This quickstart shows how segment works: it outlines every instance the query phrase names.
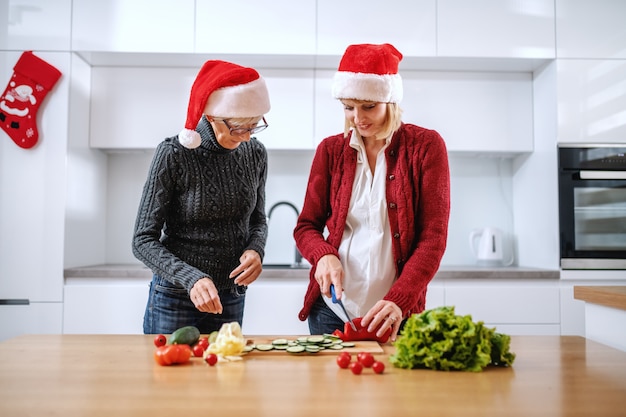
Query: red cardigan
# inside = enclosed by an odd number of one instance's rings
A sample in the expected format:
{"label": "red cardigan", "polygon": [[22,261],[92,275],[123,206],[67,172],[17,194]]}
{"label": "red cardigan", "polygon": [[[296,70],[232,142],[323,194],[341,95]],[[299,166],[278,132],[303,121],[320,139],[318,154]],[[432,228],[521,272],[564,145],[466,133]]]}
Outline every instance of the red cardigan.
{"label": "red cardigan", "polygon": [[[387,167],[386,195],[393,246],[393,252],[398,277],[384,298],[397,304],[402,310],[404,318],[424,310],[427,286],[437,271],[446,246],[450,208],[450,180],[447,150],[443,139],[436,131],[409,124],[403,124],[394,134],[391,142],[385,151]],[[327,138],[319,144],[313,160],[303,207],[294,231],[294,236],[298,249],[311,264],[310,280],[304,300],[304,306],[299,315],[300,320],[306,320],[313,304],[320,295],[319,286],[314,278],[315,267],[322,256],[332,254],[337,256],[345,225],[356,171],[357,151],[349,146],[349,139],[340,134]],[[324,238],[325,227],[329,234]]]}

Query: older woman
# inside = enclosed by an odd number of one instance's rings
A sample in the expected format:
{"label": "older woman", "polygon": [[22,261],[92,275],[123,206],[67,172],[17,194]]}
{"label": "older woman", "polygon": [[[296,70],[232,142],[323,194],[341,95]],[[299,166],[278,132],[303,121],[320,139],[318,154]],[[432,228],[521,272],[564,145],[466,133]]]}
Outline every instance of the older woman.
{"label": "older woman", "polygon": [[269,96],[264,79],[254,69],[223,61],[211,60],[203,65],[192,86],[185,127],[179,135],[164,139],[156,149],[144,188],[137,216],[132,247],[134,255],[154,272],[144,318],[144,332],[148,334],[170,333],[183,326],[194,325],[204,334],[219,330],[222,324],[235,321],[242,325],[246,288],[257,279],[261,272],[267,233],[265,210],[265,189],[267,170],[267,154],[263,145],[251,135],[268,127],[263,115],[270,110]]}

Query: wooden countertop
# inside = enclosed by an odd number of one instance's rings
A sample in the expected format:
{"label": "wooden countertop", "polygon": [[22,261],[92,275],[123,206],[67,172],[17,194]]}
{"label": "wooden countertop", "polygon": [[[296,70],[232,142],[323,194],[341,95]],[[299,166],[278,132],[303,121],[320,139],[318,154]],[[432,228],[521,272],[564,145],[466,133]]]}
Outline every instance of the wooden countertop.
{"label": "wooden countertop", "polygon": [[367,368],[360,376],[338,367],[335,362],[336,355],[292,355],[258,354],[246,356],[242,361],[218,364],[211,368],[199,358],[193,358],[189,365],[162,367],[154,363],[152,337],[147,335],[24,335],[0,343],[0,416],[117,416],[152,417],[177,415],[264,416],[399,416],[408,415],[437,416],[604,416],[623,416],[626,409],[626,353],[576,336],[513,336],[511,348],[518,355],[512,368],[489,368],[479,373],[400,369],[392,367],[387,360],[394,346],[384,345],[384,353],[375,356],[386,364],[385,374],[377,375]]}
{"label": "wooden countertop", "polygon": [[608,307],[617,308],[622,310],[626,310],[626,286],[574,286],[574,298],[583,301]]}

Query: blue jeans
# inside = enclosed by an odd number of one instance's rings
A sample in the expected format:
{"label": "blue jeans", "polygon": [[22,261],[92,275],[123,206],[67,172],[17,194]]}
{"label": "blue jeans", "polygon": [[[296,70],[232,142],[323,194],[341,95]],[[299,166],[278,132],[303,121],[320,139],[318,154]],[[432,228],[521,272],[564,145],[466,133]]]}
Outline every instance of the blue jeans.
{"label": "blue jeans", "polygon": [[329,308],[321,297],[319,297],[312,307],[308,318],[308,322],[310,334],[314,335],[331,334],[338,329],[343,332],[344,328],[344,321],[339,317]]}
{"label": "blue jeans", "polygon": [[143,328],[144,334],[170,334],[179,328],[190,325],[197,327],[201,334],[208,334],[221,328],[222,324],[236,321],[242,326],[245,299],[245,288],[238,287],[225,291],[220,291],[219,295],[223,308],[222,314],[215,314],[200,312],[191,301],[186,290],[173,284],[165,279],[155,274],[150,285],[149,295],[144,316]]}

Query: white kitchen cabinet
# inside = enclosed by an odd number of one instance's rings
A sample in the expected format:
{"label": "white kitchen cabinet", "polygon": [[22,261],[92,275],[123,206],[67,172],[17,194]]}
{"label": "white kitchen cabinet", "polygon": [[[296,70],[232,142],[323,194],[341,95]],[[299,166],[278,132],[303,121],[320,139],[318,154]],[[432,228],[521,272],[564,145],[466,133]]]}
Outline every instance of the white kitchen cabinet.
{"label": "white kitchen cabinet", "polygon": [[[69,53],[35,52],[37,56],[59,69],[63,75],[47,95],[38,110],[36,124],[39,136],[36,146],[28,149],[19,148],[2,129],[0,133],[0,230],[4,236],[0,241],[0,299],[28,299],[32,302],[62,302],[63,268],[63,234],[65,210],[64,200],[66,181],[65,167],[68,129]],[[2,52],[0,60],[0,79],[9,80],[14,67],[22,52]]]}
{"label": "white kitchen cabinet", "polygon": [[4,30],[0,30],[0,49],[10,50],[61,51],[70,49],[72,0],[24,0],[18,1],[0,0],[0,26]]}
{"label": "white kitchen cabinet", "polygon": [[451,57],[486,57],[509,58],[555,58],[555,21],[554,0],[524,0],[512,1],[490,0],[437,0],[437,55]]}
{"label": "white kitchen cabinet", "polygon": [[558,103],[557,138],[560,143],[624,143],[626,136],[626,125],[624,121],[626,114],[626,60],[567,59],[557,61],[557,97]]}
{"label": "white kitchen cabinet", "polygon": [[227,3],[220,4],[212,0],[196,0],[195,44],[197,53],[234,54],[259,54],[282,55],[286,54],[311,55],[315,53],[315,23],[316,19],[315,0],[292,1],[288,0],[275,0],[270,3],[244,0],[231,0]]}
{"label": "white kitchen cabinet", "polygon": [[60,302],[39,302],[26,305],[0,305],[0,342],[19,335],[28,334],[61,334],[62,330],[62,314],[63,304]]}
{"label": "white kitchen cabinet", "polygon": [[443,283],[438,281],[439,280],[434,280],[429,283],[426,296],[426,309],[430,309],[443,306],[445,305],[445,287]]}
{"label": "white kitchen cabinet", "polygon": [[194,52],[195,0],[179,0],[174,3],[167,0],[115,0],[95,2],[91,0],[72,0],[72,41],[71,50],[76,51],[122,52],[157,52],[190,53]]}
{"label": "white kitchen cabinet", "polygon": [[314,150],[313,128],[314,124],[314,71],[310,69],[270,69],[258,68],[259,73],[265,78],[270,96],[271,109],[267,114],[268,129],[256,135],[265,145],[267,149],[300,150]]}
{"label": "white kitchen cabinet", "polygon": [[152,278],[93,278],[78,277],[67,280],[64,291],[63,324],[63,333],[68,334],[143,334],[143,318],[149,292],[149,284]]}
{"label": "white kitchen cabinet", "polygon": [[150,67],[114,67],[98,66],[92,68],[90,119],[90,146],[95,148],[112,149],[153,149],[160,142],[167,137],[176,135],[184,128],[190,91],[199,68]]}
{"label": "white kitchen cabinet", "polygon": [[264,272],[264,276],[248,287],[246,298],[242,331],[246,336],[253,335],[308,335],[309,331],[307,321],[300,321],[298,315],[303,305],[304,297],[308,283],[308,279],[296,278],[272,278],[270,272]]}
{"label": "white kitchen cabinet", "polygon": [[619,0],[596,0],[592,1],[580,0],[555,0],[557,18],[556,22],[557,58],[583,58],[622,59],[626,58],[626,49],[623,42],[626,38],[626,2]]}
{"label": "white kitchen cabinet", "polygon": [[[94,66],[91,74],[90,147],[105,149],[152,149],[166,137],[178,134],[184,127],[190,91],[191,87],[200,67],[140,67]],[[314,149],[313,133],[313,70],[285,69],[259,69],[266,81],[270,94],[271,110],[266,114],[270,128],[256,135],[269,149]]]}
{"label": "white kitchen cabinet", "polygon": [[[400,105],[403,110],[403,121],[436,130],[442,135],[450,152],[519,153],[532,152],[534,147],[532,74],[521,72],[497,72],[419,71],[405,70],[401,72],[403,80],[404,98]],[[343,131],[344,115],[340,102],[330,96],[333,71],[316,71],[315,136],[316,144],[326,137]]]}
{"label": "white kitchen cabinet", "polygon": [[436,0],[389,0],[383,3],[377,0],[344,1],[324,0],[317,0],[317,54],[341,56],[348,45],[363,43],[392,43],[404,56],[436,56],[436,20],[437,4]]}
{"label": "white kitchen cabinet", "polygon": [[560,294],[557,280],[458,280],[454,281],[448,280],[445,284],[445,305],[455,306],[455,313],[461,315],[471,315],[474,321],[483,321],[487,327],[495,327],[497,331],[512,335],[530,334],[539,335],[560,335]]}

